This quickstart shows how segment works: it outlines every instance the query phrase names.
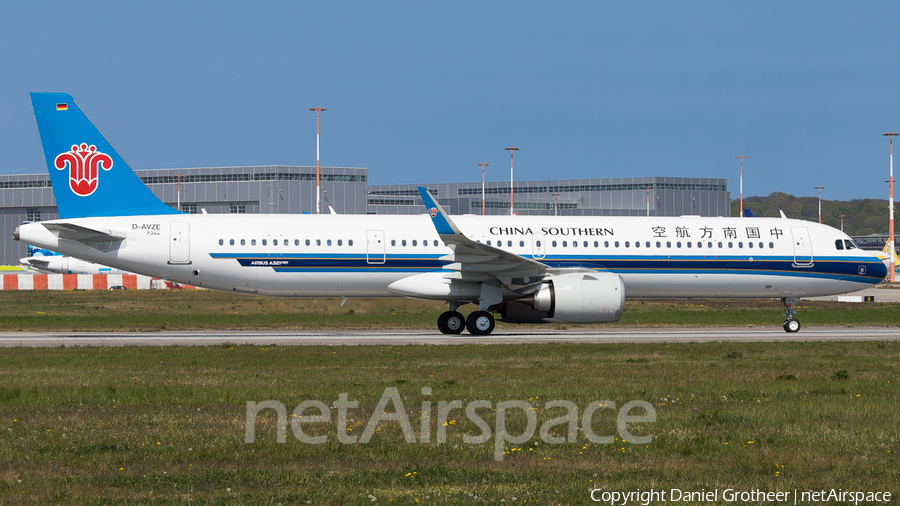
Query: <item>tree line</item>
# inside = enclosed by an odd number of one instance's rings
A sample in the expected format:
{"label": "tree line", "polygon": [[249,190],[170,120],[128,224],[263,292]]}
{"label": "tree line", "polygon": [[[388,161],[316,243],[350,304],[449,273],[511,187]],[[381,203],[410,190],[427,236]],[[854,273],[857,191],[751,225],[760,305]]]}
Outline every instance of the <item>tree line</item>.
{"label": "tree line", "polygon": [[[841,215],[843,214],[843,230],[850,236],[862,236],[878,233],[887,233],[889,228],[888,201],[883,199],[855,199],[847,201],[822,199],[822,223],[841,229]],[[818,197],[798,197],[780,192],[774,192],[767,196],[753,196],[744,198],[744,208],[749,209],[758,217],[780,217],[779,209],[789,218],[812,221],[818,221]],[[732,216],[740,216],[740,202],[736,198],[732,203]]]}

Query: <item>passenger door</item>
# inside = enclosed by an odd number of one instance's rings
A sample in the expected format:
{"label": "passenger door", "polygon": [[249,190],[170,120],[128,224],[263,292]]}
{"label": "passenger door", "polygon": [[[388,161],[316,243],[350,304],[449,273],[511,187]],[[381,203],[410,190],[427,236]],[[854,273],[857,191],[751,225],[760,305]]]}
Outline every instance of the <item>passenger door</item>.
{"label": "passenger door", "polygon": [[383,231],[377,230],[369,230],[367,233],[367,264],[385,264],[385,243]]}
{"label": "passenger door", "polygon": [[791,231],[793,240],[794,258],[794,267],[811,267],[813,263],[813,254],[811,241],[807,227],[791,227]]}

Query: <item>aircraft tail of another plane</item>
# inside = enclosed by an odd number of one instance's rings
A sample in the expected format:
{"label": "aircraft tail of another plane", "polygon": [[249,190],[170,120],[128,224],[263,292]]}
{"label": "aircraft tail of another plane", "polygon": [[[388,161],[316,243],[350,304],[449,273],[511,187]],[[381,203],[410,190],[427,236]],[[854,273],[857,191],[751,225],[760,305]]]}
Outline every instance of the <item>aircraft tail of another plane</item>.
{"label": "aircraft tail of another plane", "polygon": [[32,93],[31,97],[60,218],[178,214],[176,210],[163,203],[148,189],[68,93]]}

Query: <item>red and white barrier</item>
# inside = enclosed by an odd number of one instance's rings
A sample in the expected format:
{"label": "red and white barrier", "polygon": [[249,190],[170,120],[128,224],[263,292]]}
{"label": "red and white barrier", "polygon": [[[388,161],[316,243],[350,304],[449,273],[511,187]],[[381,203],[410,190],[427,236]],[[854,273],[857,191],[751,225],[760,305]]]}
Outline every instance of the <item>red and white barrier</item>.
{"label": "red and white barrier", "polygon": [[95,275],[85,274],[5,274],[0,276],[0,289],[6,290],[105,290],[115,286],[123,286],[128,290],[167,289],[191,289],[195,287],[175,283],[146,276],[131,274],[99,274]]}

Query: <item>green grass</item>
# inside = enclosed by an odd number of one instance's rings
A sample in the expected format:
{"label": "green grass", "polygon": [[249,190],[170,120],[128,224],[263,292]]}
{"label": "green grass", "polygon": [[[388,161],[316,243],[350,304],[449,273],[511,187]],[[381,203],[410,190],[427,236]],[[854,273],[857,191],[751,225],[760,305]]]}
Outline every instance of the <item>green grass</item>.
{"label": "green grass", "polygon": [[[254,297],[209,291],[155,291],[28,291],[0,291],[0,330],[117,331],[137,331],[149,329],[353,329],[390,328],[435,329],[438,315],[448,307],[444,303],[393,298],[377,299],[351,299],[342,307],[339,299],[310,299]],[[726,299],[685,301],[665,299],[661,300],[627,300],[624,314],[620,322],[601,327],[635,326],[780,326],[783,320],[779,302],[771,299],[753,300]],[[900,320],[900,304],[867,303],[863,304],[846,304],[834,302],[802,301],[798,318],[805,325],[896,325]],[[514,325],[499,323],[499,329],[551,329],[557,326],[537,325]],[[560,330],[583,328],[584,325],[565,325]],[[461,309],[466,312],[475,308],[469,304]]]}
{"label": "green grass", "polygon": [[[427,503],[454,504],[584,504],[591,486],[612,490],[683,489],[791,490],[826,489],[900,491],[900,434],[897,430],[899,342],[788,342],[784,343],[566,344],[475,346],[363,346],[311,347],[252,346],[1,349],[0,357],[0,503],[127,504],[366,504]],[[535,406],[539,424],[563,414],[543,407],[552,399],[570,400],[582,409],[591,402],[644,400],[654,404],[658,422],[629,426],[636,434],[656,436],[650,444],[593,444],[578,432],[576,444],[547,445],[537,435],[524,443],[511,446],[501,462],[493,459],[493,443],[465,444],[461,436],[480,431],[461,411],[451,412],[447,443],[436,444],[437,416],[432,416],[430,442],[405,444],[398,423],[382,423],[369,444],[338,444],[335,423],[310,425],[308,433],[329,436],[325,445],[303,444],[289,433],[285,443],[276,443],[276,417],[271,409],[258,417],[255,443],[244,444],[246,401],[278,400],[290,411],[302,400],[319,400],[330,405],[344,391],[360,405],[349,413],[349,435],[361,433],[386,387],[398,388],[417,434],[422,401],[488,401],[524,400]],[[598,434],[617,434],[613,412],[603,409],[594,416],[593,427]],[[525,429],[524,413],[512,409],[507,422],[511,435]],[[481,411],[493,428],[493,410]]]}

